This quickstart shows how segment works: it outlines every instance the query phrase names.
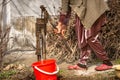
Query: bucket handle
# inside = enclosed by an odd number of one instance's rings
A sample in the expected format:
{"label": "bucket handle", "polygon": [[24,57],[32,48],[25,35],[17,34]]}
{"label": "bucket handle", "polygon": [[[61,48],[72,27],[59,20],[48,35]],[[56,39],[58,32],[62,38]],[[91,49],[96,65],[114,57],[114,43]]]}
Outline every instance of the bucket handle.
{"label": "bucket handle", "polygon": [[40,69],[36,66],[35,65],[35,69],[38,70],[38,71],[48,75],[53,75],[59,72],[59,67],[57,65],[57,70],[51,73],[49,72],[44,71]]}

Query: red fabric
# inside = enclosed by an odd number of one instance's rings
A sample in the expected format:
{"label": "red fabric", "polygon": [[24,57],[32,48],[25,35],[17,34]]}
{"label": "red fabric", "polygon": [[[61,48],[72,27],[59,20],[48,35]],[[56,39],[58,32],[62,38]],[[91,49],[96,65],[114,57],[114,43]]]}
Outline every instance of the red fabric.
{"label": "red fabric", "polygon": [[60,15],[59,22],[63,23],[64,25],[68,25],[67,24],[69,20],[70,15],[66,14],[62,14],[62,12]]}
{"label": "red fabric", "polygon": [[104,15],[102,15],[94,24],[89,30],[85,29],[83,25],[82,25],[78,16],[76,16],[75,27],[76,32],[78,41],[78,45],[81,50],[80,58],[79,63],[85,65],[87,65],[87,61],[89,57],[90,52],[91,54],[91,49],[94,51],[98,58],[102,60],[102,61],[107,60],[109,60],[109,58],[108,58],[106,53],[102,45],[98,39],[98,33],[100,32],[101,28],[104,23],[104,18],[105,20]]}

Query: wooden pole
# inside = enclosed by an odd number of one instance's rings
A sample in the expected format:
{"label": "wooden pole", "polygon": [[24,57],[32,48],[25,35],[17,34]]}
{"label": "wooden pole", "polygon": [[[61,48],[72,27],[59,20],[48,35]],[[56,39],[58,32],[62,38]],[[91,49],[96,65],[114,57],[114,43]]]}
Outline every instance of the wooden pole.
{"label": "wooden pole", "polygon": [[8,0],[3,0],[2,13],[2,22],[1,20],[2,24],[1,23],[2,27],[2,31],[5,32],[5,31],[9,26],[10,28],[11,20],[11,12],[10,1]]}
{"label": "wooden pole", "polygon": [[[46,34],[45,35],[46,29],[45,31],[46,27],[46,23],[44,22],[44,18],[37,18],[36,23],[36,51],[37,59],[38,61],[44,59],[46,59],[46,42],[45,36]],[[44,54],[45,56],[45,57],[43,56]]]}
{"label": "wooden pole", "polygon": [[4,35],[8,33],[8,31],[7,31],[10,26],[11,20],[10,6],[10,1],[8,0],[3,0],[2,5],[1,18],[0,32],[0,67],[2,67],[2,61],[5,51],[7,51],[7,47],[8,37],[7,35]]}

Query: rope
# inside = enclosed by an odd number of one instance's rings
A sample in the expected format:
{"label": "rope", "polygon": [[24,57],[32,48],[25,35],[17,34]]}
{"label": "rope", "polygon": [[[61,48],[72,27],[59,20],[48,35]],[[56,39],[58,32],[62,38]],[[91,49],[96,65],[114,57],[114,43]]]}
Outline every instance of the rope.
{"label": "rope", "polygon": [[23,16],[21,12],[13,1],[12,2],[13,4],[16,9],[21,16]]}
{"label": "rope", "polygon": [[24,2],[24,0],[23,1],[23,5],[24,4],[32,11],[36,14],[40,16],[39,13],[34,10],[28,5]]}
{"label": "rope", "polygon": [[13,1],[11,0],[7,1],[9,2],[3,3],[5,1],[3,0],[4,1],[0,3],[0,7],[2,4],[3,6],[7,5],[10,1]]}

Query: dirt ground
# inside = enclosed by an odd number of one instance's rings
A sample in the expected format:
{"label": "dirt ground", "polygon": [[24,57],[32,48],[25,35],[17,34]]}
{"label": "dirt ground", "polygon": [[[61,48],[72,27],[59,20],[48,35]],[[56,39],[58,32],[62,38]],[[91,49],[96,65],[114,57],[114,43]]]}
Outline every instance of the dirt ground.
{"label": "dirt ground", "polygon": [[[96,71],[93,69],[97,66],[95,65],[93,65],[89,67],[87,71],[73,70],[67,70],[67,66],[70,65],[71,65],[71,64],[64,62],[60,63],[62,64],[56,64],[58,65],[60,69],[58,75],[57,73],[58,79],[59,80],[80,80],[78,79],[87,80],[94,80],[92,79],[97,80],[118,80],[115,75],[114,69],[109,70],[105,71]],[[27,52],[15,52],[5,56],[4,60],[4,64],[24,64],[27,69],[30,69],[25,71],[27,73],[25,74],[26,73],[21,73],[22,75],[17,76],[17,78],[21,76],[23,77],[23,79],[16,79],[19,80],[35,80],[34,73],[33,75],[32,63],[33,63],[37,61],[36,56],[34,53],[36,52],[32,51],[29,51],[31,52],[25,51]],[[30,78],[28,79],[29,78],[24,78],[25,76],[29,75]],[[50,59],[49,57],[48,59]]]}

